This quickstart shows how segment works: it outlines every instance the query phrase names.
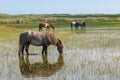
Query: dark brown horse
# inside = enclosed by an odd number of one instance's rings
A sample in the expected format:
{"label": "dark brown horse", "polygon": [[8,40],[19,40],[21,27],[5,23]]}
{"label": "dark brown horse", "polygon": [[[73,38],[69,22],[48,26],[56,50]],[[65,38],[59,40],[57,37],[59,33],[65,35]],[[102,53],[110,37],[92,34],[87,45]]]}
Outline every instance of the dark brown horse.
{"label": "dark brown horse", "polygon": [[50,28],[52,28],[54,32],[55,28],[51,23],[40,23],[39,26],[39,31],[43,30],[42,29],[42,28],[46,28],[46,32],[48,30],[50,30]]}
{"label": "dark brown horse", "polygon": [[35,46],[43,46],[42,53],[43,55],[45,53],[47,56],[47,48],[49,45],[53,45],[57,46],[58,51],[60,54],[63,53],[63,49],[64,45],[62,41],[53,34],[48,32],[38,32],[27,30],[29,31],[26,31],[20,34],[19,43],[19,49],[18,54],[20,55],[21,52],[23,55],[24,49],[25,48],[26,53],[29,54],[28,49],[29,49],[29,45],[31,44]]}

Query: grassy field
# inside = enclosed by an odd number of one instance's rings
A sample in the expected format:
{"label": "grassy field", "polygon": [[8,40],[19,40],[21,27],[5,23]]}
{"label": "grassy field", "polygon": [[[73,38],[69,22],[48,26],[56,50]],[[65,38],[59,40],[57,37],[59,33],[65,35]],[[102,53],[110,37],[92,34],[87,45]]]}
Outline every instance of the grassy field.
{"label": "grassy field", "polygon": [[18,41],[20,32],[21,32],[28,29],[36,31],[38,31],[38,24],[7,24],[8,27],[0,25],[0,62],[0,79],[5,80],[57,80],[119,80],[120,78],[119,74],[120,74],[120,45],[120,26],[119,22],[104,22],[100,21],[102,22],[88,22],[88,27],[87,25],[86,31],[79,30],[75,30],[71,31],[70,29],[69,22],[59,23],[54,22],[53,24],[56,26],[56,30],[54,34],[63,40],[65,44],[64,52],[62,56],[63,57],[60,57],[55,46],[50,46],[48,49],[48,58],[47,56],[48,63],[44,62],[46,59],[44,61],[44,57],[40,54],[42,49],[41,47],[30,46],[30,54],[32,55],[26,56],[26,55],[22,58],[18,57]]}
{"label": "grassy field", "polygon": [[[56,14],[50,15],[46,14],[42,15],[37,15],[32,14],[28,15],[16,15],[0,14],[0,19],[1,17],[0,24],[0,79],[3,80],[119,80],[120,78],[119,73],[120,75],[120,34],[120,21],[119,14],[117,15],[104,15],[100,14],[88,15],[78,15],[60,14]],[[52,44],[48,49],[48,55],[46,56],[42,56],[41,51],[42,51],[42,47],[30,46],[30,54],[29,56],[25,55],[23,56],[25,57],[19,57],[18,54],[18,48],[19,34],[24,31],[29,29],[30,30],[38,31],[38,24],[41,22],[50,22],[54,25],[56,29],[53,33],[52,29],[50,32],[54,34],[58,37],[64,42],[65,46],[63,55],[59,55],[57,51],[56,46],[52,46]],[[83,20],[87,23],[86,30],[83,30],[85,31],[79,29],[77,30],[72,30],[71,32],[70,25],[71,21],[83,21]]]}

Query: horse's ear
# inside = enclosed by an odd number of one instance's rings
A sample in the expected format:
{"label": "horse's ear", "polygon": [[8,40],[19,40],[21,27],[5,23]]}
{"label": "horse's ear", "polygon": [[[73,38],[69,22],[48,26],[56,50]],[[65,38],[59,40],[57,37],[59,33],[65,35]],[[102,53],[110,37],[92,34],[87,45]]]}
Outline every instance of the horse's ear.
{"label": "horse's ear", "polygon": [[62,41],[59,39],[58,38],[58,43],[59,41],[61,45]]}
{"label": "horse's ear", "polygon": [[64,43],[59,39],[58,40],[60,44],[61,44],[63,48],[65,47]]}
{"label": "horse's ear", "polygon": [[57,44],[57,46],[62,43],[60,39],[58,39],[56,46]]}

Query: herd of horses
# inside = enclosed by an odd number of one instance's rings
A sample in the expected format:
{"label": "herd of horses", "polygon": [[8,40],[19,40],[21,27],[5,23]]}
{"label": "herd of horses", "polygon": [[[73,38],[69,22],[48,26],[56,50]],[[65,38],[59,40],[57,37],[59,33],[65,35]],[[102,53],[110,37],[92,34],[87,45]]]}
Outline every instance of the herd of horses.
{"label": "herd of horses", "polygon": [[[85,29],[86,25],[85,21],[81,21],[83,22],[72,22],[70,23],[71,29],[72,31],[74,26],[76,30],[77,29],[79,28],[77,27],[81,27],[81,29]],[[54,32],[55,28],[51,23],[40,23],[39,26],[39,31],[42,31],[42,28],[46,28],[46,32],[48,29],[49,31],[51,27],[52,28]]]}
{"label": "herd of horses", "polygon": [[[48,55],[47,54],[47,49],[49,45],[52,45],[57,46],[57,49],[60,54],[64,53],[63,52],[64,44],[62,40],[58,38],[53,34],[49,32],[43,32],[42,30],[42,28],[46,28],[46,30],[50,30],[50,28],[52,28],[54,32],[55,28],[51,23],[40,23],[39,26],[39,31],[42,31],[42,32],[38,32],[29,30],[21,33],[19,39],[19,48],[18,53],[20,56],[22,52],[22,56],[24,53],[24,49],[26,52],[28,56],[29,54],[29,50],[28,52],[29,48],[30,43],[31,44],[35,46],[42,46],[42,54]],[[81,29],[85,29],[86,25],[87,24],[83,21],[84,22],[72,22],[70,23],[71,27],[71,31],[73,28],[74,27],[77,29],[80,25]]]}
{"label": "herd of horses", "polygon": [[[62,68],[64,64],[62,53],[63,53],[64,44],[62,40],[57,37],[52,33],[51,33],[48,31],[47,30],[51,30],[49,29],[52,28],[54,32],[55,28],[51,23],[40,23],[39,26],[39,32],[35,31],[28,30],[21,33],[20,32],[19,41],[19,47],[18,52],[19,58],[18,56],[19,60],[19,65],[21,74],[26,77],[42,77],[40,76],[45,77],[47,77],[52,75]],[[36,46],[42,46],[42,53],[43,63],[36,63],[30,64],[29,57],[28,58],[29,54],[29,48],[30,44]],[[52,45],[56,46],[59,53],[60,54],[57,62],[53,64],[48,63],[47,56],[47,52],[48,46],[49,46]],[[84,23],[86,22],[73,22],[69,25],[71,25],[71,29],[72,31],[73,27],[78,28],[80,25],[81,27],[81,29],[85,29],[86,24]],[[25,50],[27,54],[26,59],[25,61],[24,56],[24,50]],[[46,28],[46,29],[46,31],[42,31],[42,28]]]}

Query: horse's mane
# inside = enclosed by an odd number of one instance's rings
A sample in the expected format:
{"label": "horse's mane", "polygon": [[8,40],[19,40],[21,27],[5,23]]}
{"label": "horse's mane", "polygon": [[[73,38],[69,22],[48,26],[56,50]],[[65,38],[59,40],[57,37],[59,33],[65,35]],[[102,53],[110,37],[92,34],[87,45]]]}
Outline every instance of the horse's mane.
{"label": "horse's mane", "polygon": [[58,40],[61,44],[63,49],[65,47],[64,42],[58,38]]}
{"label": "horse's mane", "polygon": [[56,37],[53,33],[45,32],[45,33],[48,37],[50,42],[52,43],[50,44],[56,45],[59,41],[61,44],[63,48],[64,46],[64,45],[63,41]]}
{"label": "horse's mane", "polygon": [[53,34],[49,32],[45,32],[45,34],[48,38],[48,40],[52,43],[50,44],[56,45],[58,41],[58,38]]}

